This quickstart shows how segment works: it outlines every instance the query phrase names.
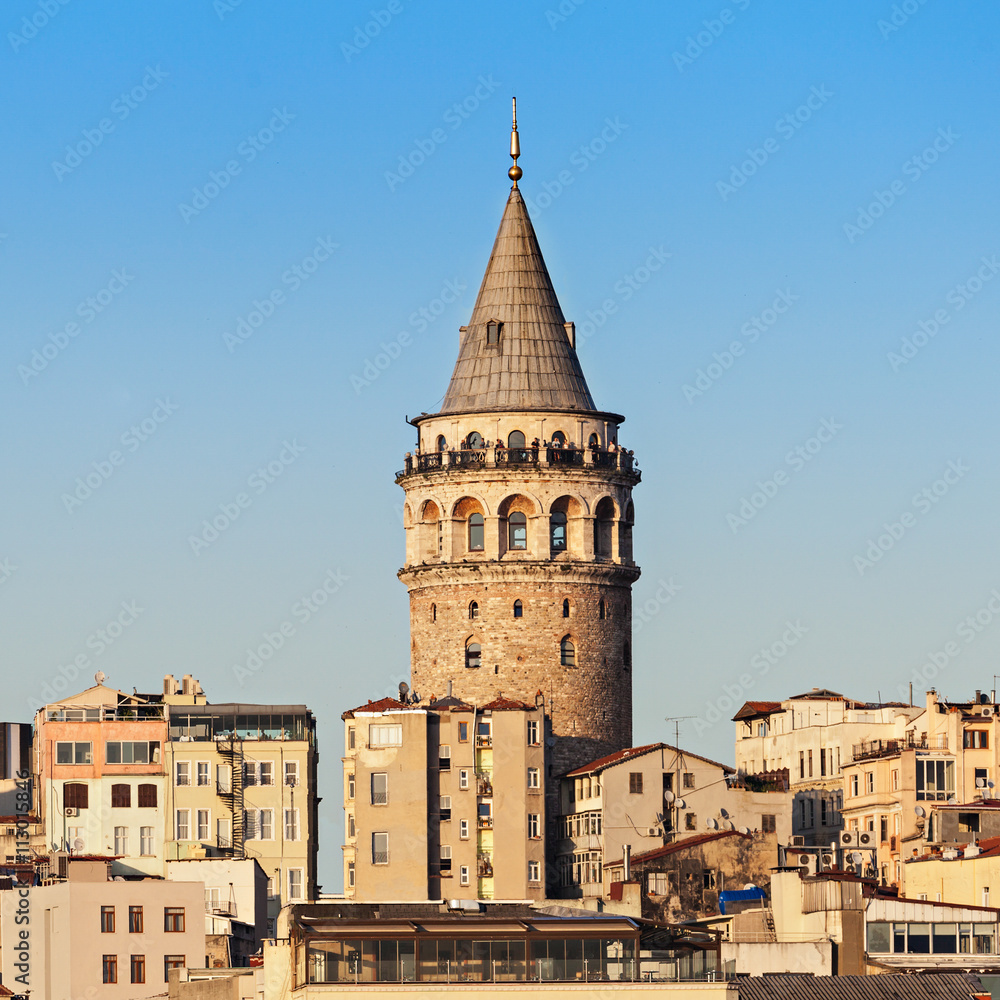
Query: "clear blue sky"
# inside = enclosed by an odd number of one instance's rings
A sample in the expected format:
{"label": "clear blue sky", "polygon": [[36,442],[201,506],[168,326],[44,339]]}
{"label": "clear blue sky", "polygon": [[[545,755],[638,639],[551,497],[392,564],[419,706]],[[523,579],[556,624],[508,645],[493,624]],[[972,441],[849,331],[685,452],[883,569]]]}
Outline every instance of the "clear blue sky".
{"label": "clear blue sky", "polygon": [[[932,682],[954,698],[992,687],[1000,646],[997,512],[998,122],[1000,14],[990,5],[936,0],[835,5],[754,2],[469,4],[268,2],[49,4],[17,0],[0,17],[5,103],[0,220],[4,313],[0,350],[2,453],[0,560],[5,719],[29,719],[29,702],[81,655],[78,690],[101,668],[116,687],[158,690],[164,672],[199,676],[212,701],[307,702],[318,716],[322,743],[322,881],[340,885],[340,712],[391,691],[408,673],[407,596],[394,575],[404,555],[396,472],[414,436],[403,417],[435,409],[443,394],[506,198],[510,95],[518,95],[524,191],[566,316],[588,331],[579,355],[598,406],[628,414],[622,437],[644,469],[637,500],[635,609],[650,609],[635,638],[636,743],[671,737],[676,715],[687,747],[731,761],[732,704],[826,686],[863,699],[897,698],[932,652],[942,664]],[[263,668],[238,678],[247,650],[288,621],[294,630]],[[190,541],[223,506],[239,516],[207,545]],[[336,593],[313,613],[297,603],[327,580]],[[642,270],[653,249],[671,256],[654,271]],[[461,294],[443,309],[436,299],[457,284]],[[882,558],[859,563],[882,534]],[[98,487],[73,493],[90,473]]]}

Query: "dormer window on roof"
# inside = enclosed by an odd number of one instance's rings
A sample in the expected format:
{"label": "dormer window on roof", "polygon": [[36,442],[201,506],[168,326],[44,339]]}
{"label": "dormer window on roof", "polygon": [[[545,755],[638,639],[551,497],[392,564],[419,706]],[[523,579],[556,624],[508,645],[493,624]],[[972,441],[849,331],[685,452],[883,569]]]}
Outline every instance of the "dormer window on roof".
{"label": "dormer window on roof", "polygon": [[498,346],[500,342],[500,338],[502,329],[502,323],[492,320],[487,323],[487,344],[491,346]]}

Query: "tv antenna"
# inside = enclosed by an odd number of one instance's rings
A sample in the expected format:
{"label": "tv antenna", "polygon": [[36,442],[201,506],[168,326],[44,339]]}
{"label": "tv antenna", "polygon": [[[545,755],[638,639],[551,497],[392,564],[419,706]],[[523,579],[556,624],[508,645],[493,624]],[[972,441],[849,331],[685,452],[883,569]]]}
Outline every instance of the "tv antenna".
{"label": "tv antenna", "polygon": [[680,722],[689,719],[696,717],[691,716],[686,716],[682,717],[666,717],[664,721],[673,722],[675,730],[675,744],[674,744],[678,751],[680,750],[679,732]]}

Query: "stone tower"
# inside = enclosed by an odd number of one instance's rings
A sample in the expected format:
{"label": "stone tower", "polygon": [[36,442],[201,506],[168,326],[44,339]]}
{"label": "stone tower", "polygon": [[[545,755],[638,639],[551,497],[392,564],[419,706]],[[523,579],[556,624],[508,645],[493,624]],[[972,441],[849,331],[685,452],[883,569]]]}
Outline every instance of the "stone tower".
{"label": "stone tower", "polygon": [[410,594],[412,687],[425,699],[451,688],[455,696],[481,706],[500,695],[533,703],[541,690],[552,725],[552,759],[555,774],[632,744],[631,586],[641,573],[632,558],[633,488],[641,478],[630,454],[617,445],[622,415],[596,409],[576,354],[574,324],[564,319],[520,191],[515,121],[511,190],[469,324],[461,328],[458,358],[440,411],[413,419],[419,442],[396,479],[405,491],[406,564],[398,573]]}

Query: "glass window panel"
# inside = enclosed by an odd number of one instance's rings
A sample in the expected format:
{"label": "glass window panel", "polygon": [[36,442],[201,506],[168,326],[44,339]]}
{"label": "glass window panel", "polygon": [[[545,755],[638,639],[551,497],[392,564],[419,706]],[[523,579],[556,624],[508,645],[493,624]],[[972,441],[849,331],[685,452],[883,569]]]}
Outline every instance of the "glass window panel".
{"label": "glass window panel", "polygon": [[973,924],[974,954],[994,954],[995,924]]}
{"label": "glass window panel", "polygon": [[868,941],[868,951],[871,953],[886,953],[890,952],[890,924],[886,922],[873,922],[868,925],[867,933]]}
{"label": "glass window panel", "polygon": [[902,923],[897,923],[893,925],[893,953],[901,954],[906,952],[906,925]]}
{"label": "glass window panel", "polygon": [[930,925],[925,923],[910,923],[908,930],[908,952],[911,954],[926,954],[930,952]]}
{"label": "glass window panel", "polygon": [[949,954],[957,952],[957,925],[953,924],[932,924],[933,944],[933,953],[938,954]]}

